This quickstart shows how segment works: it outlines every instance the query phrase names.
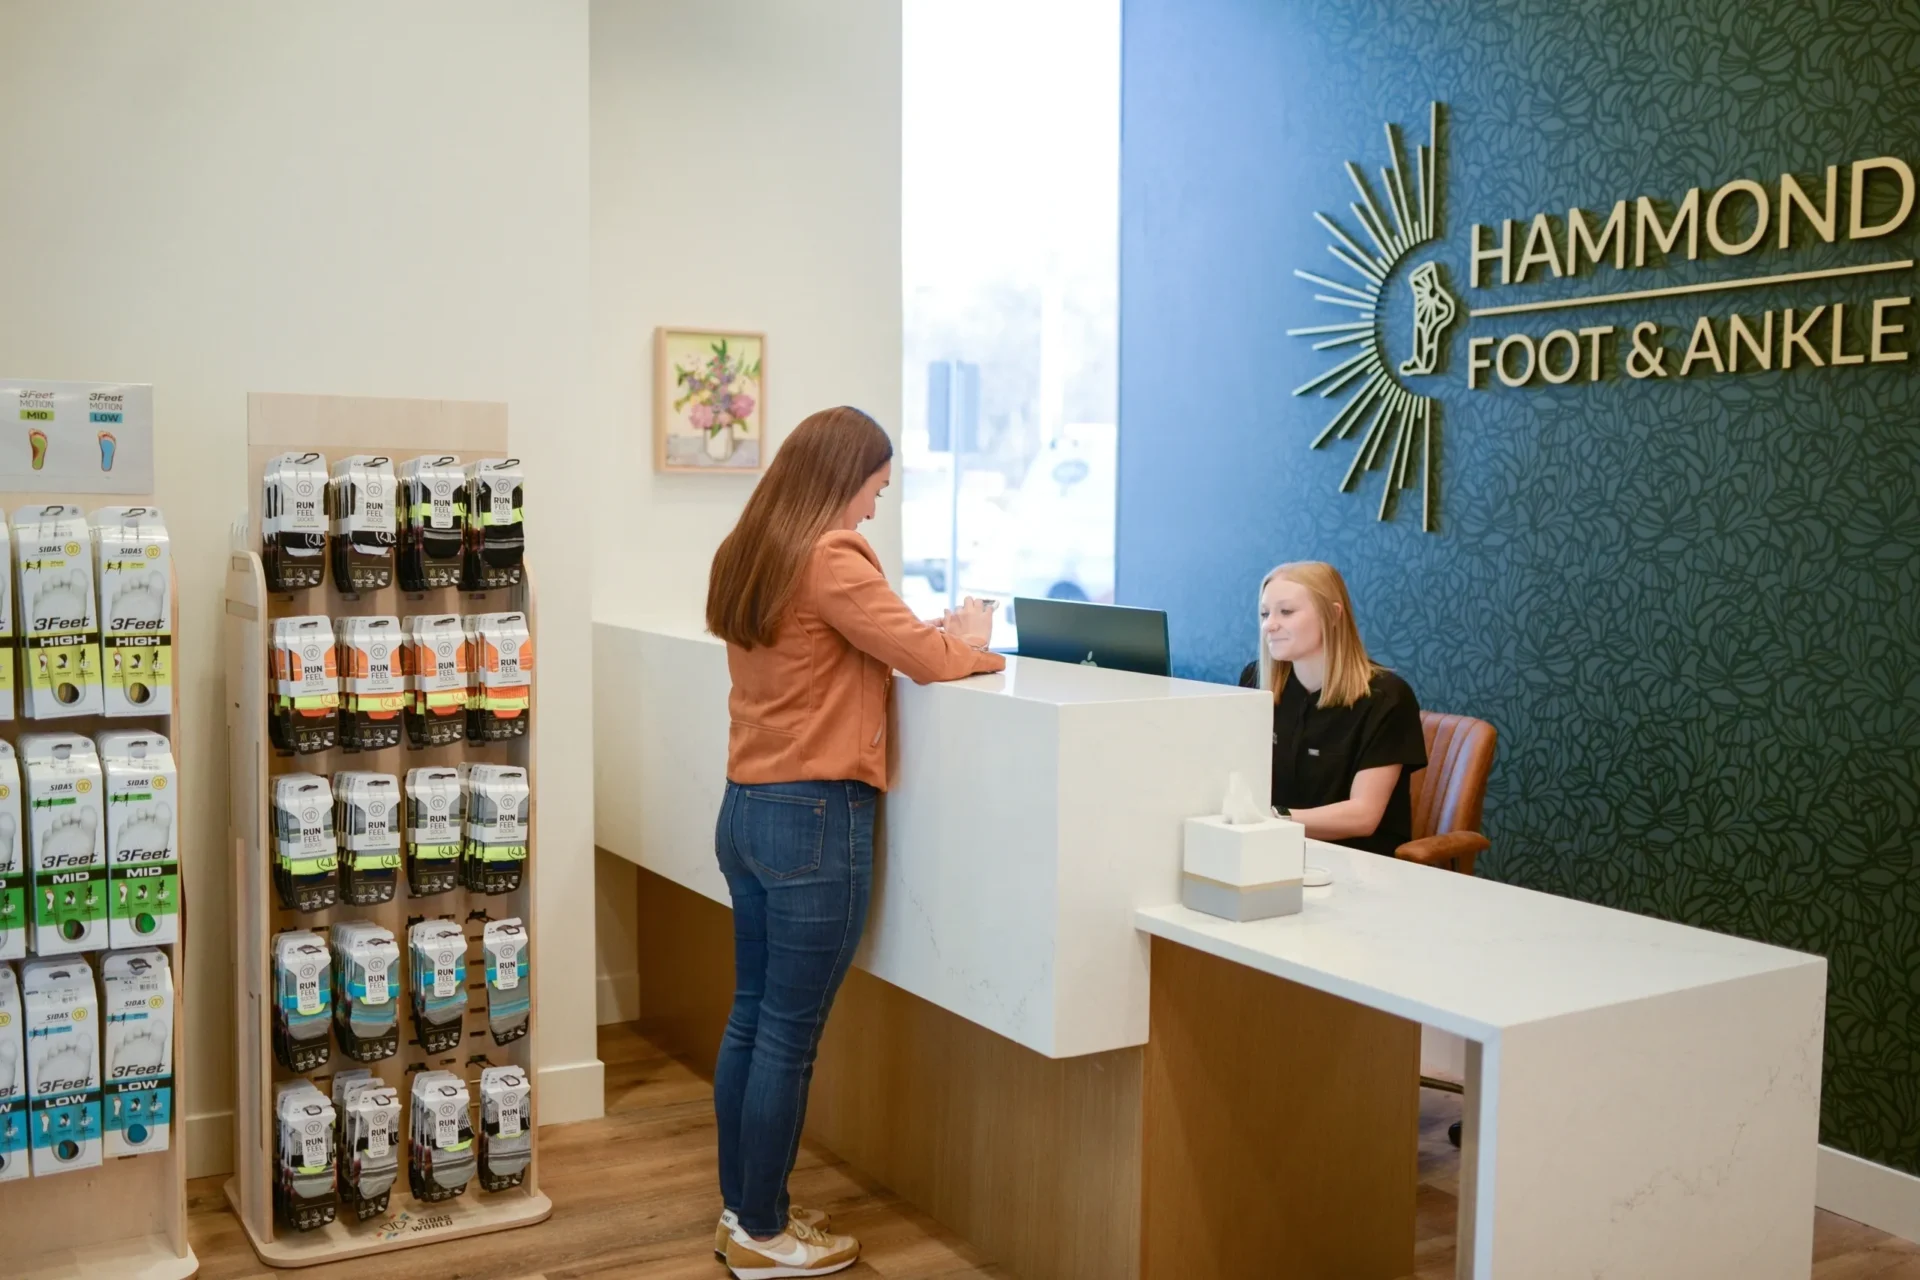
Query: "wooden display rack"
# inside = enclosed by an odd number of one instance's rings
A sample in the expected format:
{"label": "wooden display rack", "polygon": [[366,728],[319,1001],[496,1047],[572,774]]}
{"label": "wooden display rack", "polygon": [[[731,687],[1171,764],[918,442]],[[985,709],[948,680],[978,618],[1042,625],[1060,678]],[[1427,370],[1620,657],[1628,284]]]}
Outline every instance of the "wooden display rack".
{"label": "wooden display rack", "polygon": [[[187,985],[184,962],[189,916],[187,811],[178,805],[179,943],[154,945],[167,953],[174,990],[172,1129],[166,1152],[105,1158],[99,1168],[0,1184],[0,1219],[8,1240],[0,1271],[17,1280],[179,1280],[195,1275],[200,1267],[187,1239],[185,1085],[187,1078]],[[152,730],[167,736],[182,784],[195,764],[177,736],[181,679],[178,577],[169,567],[173,644],[172,699],[164,710],[143,717],[80,716],[39,720],[24,718],[24,680],[18,684],[16,719],[0,723],[0,736],[17,749],[21,735],[35,733],[97,734],[115,730]],[[152,503],[151,496],[84,494],[0,494],[7,516],[23,508],[61,502],[79,507],[89,516],[103,506],[135,506]],[[111,948],[85,953],[98,975],[100,960]]]}
{"label": "wooden display rack", "polygon": [[[527,1035],[503,1048],[488,1033],[479,940],[484,920],[518,917],[527,923],[530,971],[538,982],[537,835],[531,826],[523,883],[515,893],[486,896],[460,889],[420,900],[409,896],[403,872],[393,901],[368,907],[345,904],[317,913],[281,909],[271,882],[269,824],[272,779],[284,773],[363,769],[404,777],[407,769],[468,761],[519,765],[534,784],[533,724],[528,737],[500,743],[279,756],[270,751],[268,658],[273,620],[298,615],[350,616],[523,611],[534,618],[531,581],[508,591],[468,593],[452,589],[410,594],[397,587],[354,595],[342,594],[329,571],[325,586],[290,594],[268,594],[260,554],[262,474],[271,457],[312,448],[333,461],[351,454],[382,454],[397,464],[425,453],[499,457],[507,450],[506,407],[497,404],[255,394],[248,396],[249,517],[234,530],[225,592],[226,658],[231,777],[229,826],[236,870],[236,1171],[225,1192],[262,1262],[275,1267],[309,1266],[537,1223],[551,1215],[551,1201],[538,1189],[538,1097],[533,1098],[534,1154],[521,1187],[485,1193],[476,1180],[457,1199],[428,1205],[414,1201],[407,1187],[404,1150],[388,1213],[360,1223],[345,1209],[332,1225],[305,1232],[289,1231],[274,1220],[271,1191],[275,1171],[273,1095],[278,1082],[294,1078],[271,1053],[270,939],[287,928],[308,928],[324,934],[336,920],[369,919],[391,930],[404,955],[409,919],[449,918],[465,925],[469,936],[469,1006],[464,1043],[455,1054],[427,1055],[418,1042],[411,1010],[402,996],[400,1052],[369,1067],[401,1093],[404,1127],[410,1119],[411,1068],[454,1070],[476,1087],[482,1065],[518,1065],[533,1082],[538,998]],[[330,1064],[308,1076],[329,1096],[333,1071],[359,1066],[334,1044]]]}

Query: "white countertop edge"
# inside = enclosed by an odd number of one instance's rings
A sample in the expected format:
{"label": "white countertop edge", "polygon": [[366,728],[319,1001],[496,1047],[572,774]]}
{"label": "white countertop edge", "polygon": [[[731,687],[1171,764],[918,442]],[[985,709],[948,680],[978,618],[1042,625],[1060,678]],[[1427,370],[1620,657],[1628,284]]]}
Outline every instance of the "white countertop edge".
{"label": "white countertop edge", "polygon": [[[1485,1044],[1497,1043],[1501,1028],[1416,1001],[1384,989],[1340,978],[1233,941],[1219,930],[1236,928],[1236,922],[1208,917],[1177,904],[1137,910],[1136,929],[1320,991]],[[1189,921],[1188,916],[1201,916],[1201,922]]]}
{"label": "white countertop edge", "polygon": [[1777,962],[1662,992],[1577,1003],[1538,1016],[1497,1024],[1470,1017],[1386,989],[1340,977],[1234,940],[1233,933],[1250,925],[1210,917],[1175,903],[1163,907],[1138,909],[1135,920],[1139,930],[1287,980],[1488,1045],[1496,1045],[1503,1029],[1553,1021],[1687,990],[1701,990],[1810,965],[1826,967],[1825,957],[1754,943],[1778,954]]}

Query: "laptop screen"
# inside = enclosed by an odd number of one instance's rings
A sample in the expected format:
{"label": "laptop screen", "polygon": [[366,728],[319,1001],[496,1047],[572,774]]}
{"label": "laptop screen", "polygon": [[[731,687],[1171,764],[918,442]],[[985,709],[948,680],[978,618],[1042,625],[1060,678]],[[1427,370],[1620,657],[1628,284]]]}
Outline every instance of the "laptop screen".
{"label": "laptop screen", "polygon": [[1071,601],[1034,598],[1015,598],[1013,619],[1017,628],[1019,656],[1166,676],[1171,674],[1166,613],[1162,611]]}

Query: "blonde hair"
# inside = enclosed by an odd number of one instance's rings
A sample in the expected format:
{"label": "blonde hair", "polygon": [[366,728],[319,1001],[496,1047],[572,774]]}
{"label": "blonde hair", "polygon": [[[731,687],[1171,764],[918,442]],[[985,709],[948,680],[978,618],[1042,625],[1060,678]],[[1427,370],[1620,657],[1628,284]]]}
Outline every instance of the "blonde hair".
{"label": "blonde hair", "polygon": [[[1325,680],[1317,703],[1322,708],[1350,706],[1369,694],[1374,674],[1383,669],[1370,660],[1360,636],[1347,587],[1338,571],[1324,562],[1307,561],[1282,564],[1271,570],[1261,581],[1256,608],[1264,604],[1266,588],[1277,578],[1305,587],[1320,622],[1327,659]],[[1273,659],[1262,634],[1259,640],[1259,687],[1272,692],[1276,702],[1291,672],[1292,663]]]}
{"label": "blonde hair", "polygon": [[733,531],[722,542],[711,564],[706,609],[708,631],[747,650],[772,644],[816,542],[830,529],[868,480],[892,459],[892,445],[885,432],[867,413],[844,406],[811,414],[787,436],[746,505]]}

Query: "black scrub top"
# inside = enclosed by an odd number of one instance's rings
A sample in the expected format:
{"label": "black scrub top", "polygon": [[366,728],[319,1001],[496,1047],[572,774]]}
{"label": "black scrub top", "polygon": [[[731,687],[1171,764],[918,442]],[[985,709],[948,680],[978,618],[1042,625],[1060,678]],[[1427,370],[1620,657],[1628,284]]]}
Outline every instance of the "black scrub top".
{"label": "black scrub top", "polygon": [[[1417,700],[1409,685],[1395,673],[1381,668],[1373,677],[1369,693],[1349,707],[1319,708],[1318,694],[1307,691],[1290,673],[1273,712],[1272,805],[1285,809],[1313,808],[1350,799],[1353,779],[1360,770],[1394,764],[1403,765],[1380,823],[1372,835],[1337,842],[1347,846],[1391,856],[1396,848],[1412,838],[1410,775],[1428,763]],[[1241,686],[1257,688],[1258,666],[1252,663],[1242,672]]]}

